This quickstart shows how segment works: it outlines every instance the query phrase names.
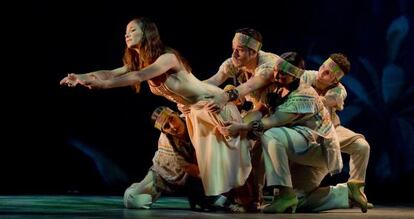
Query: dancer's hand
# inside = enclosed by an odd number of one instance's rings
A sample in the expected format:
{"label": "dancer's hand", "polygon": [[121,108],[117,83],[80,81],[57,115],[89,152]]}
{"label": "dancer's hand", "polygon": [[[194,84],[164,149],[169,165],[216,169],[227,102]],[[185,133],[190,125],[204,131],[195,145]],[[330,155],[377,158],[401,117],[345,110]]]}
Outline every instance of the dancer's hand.
{"label": "dancer's hand", "polygon": [[228,97],[226,93],[224,91],[222,94],[214,96],[214,98],[207,103],[206,107],[208,111],[212,113],[216,113],[220,112],[221,108],[228,102]]}
{"label": "dancer's hand", "polygon": [[177,104],[177,107],[179,110],[180,111],[186,116],[191,112],[191,108],[187,105],[179,104]]}
{"label": "dancer's hand", "polygon": [[238,135],[240,131],[244,130],[244,129],[246,125],[242,123],[232,122],[228,122],[223,125],[225,126],[217,126],[218,131],[224,136],[236,136]]}
{"label": "dancer's hand", "polygon": [[79,79],[78,75],[73,73],[70,73],[60,81],[60,85],[64,85],[70,87],[74,87],[79,83]]}
{"label": "dancer's hand", "polygon": [[220,107],[213,101],[215,100],[212,100],[208,102],[206,106],[206,109],[211,113],[219,113],[220,111]]}
{"label": "dancer's hand", "polygon": [[90,89],[106,89],[108,86],[107,80],[103,80],[99,78],[94,75],[90,75],[90,76],[82,80],[78,80],[80,84]]}

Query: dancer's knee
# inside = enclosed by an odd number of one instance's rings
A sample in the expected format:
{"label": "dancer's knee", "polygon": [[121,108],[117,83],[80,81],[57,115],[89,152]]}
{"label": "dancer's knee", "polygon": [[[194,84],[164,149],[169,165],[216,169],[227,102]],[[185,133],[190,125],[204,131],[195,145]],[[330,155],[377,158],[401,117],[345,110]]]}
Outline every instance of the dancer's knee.
{"label": "dancer's knee", "polygon": [[270,133],[266,132],[263,135],[261,139],[262,143],[265,147],[279,149],[286,149],[288,146],[285,141],[284,139],[286,138],[284,133],[283,133],[279,131],[272,130]]}
{"label": "dancer's knee", "polygon": [[370,150],[370,146],[368,142],[363,138],[360,138],[358,139],[354,142],[355,146],[357,152],[360,153],[369,154]]}

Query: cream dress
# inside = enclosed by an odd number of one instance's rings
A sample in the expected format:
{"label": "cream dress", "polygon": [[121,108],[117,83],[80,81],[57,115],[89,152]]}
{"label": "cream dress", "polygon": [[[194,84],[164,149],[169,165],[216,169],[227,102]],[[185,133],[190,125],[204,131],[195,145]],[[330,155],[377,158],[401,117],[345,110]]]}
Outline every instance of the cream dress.
{"label": "cream dress", "polygon": [[249,142],[244,136],[237,136],[230,138],[225,138],[217,131],[215,127],[222,124],[227,121],[241,122],[242,119],[236,106],[232,103],[227,103],[218,114],[210,113],[205,106],[210,99],[223,92],[220,88],[200,81],[191,73],[184,71],[177,72],[168,72],[157,78],[149,81],[151,91],[157,95],[163,96],[176,103],[182,104],[190,107],[191,111],[186,117],[186,121],[189,135],[195,149],[201,178],[206,195],[212,196],[221,194],[244,184],[251,170],[251,165],[249,151]]}

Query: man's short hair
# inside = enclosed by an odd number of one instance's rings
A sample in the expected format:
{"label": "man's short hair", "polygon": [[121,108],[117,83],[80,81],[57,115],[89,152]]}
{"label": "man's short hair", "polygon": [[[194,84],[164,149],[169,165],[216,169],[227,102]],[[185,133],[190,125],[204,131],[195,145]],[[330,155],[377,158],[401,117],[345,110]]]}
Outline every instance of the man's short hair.
{"label": "man's short hair", "polygon": [[256,30],[252,28],[242,28],[237,30],[236,29],[236,33],[241,33],[249,36],[254,38],[256,40],[260,42],[261,43],[263,43],[263,38],[261,34],[261,33]]}
{"label": "man's short hair", "polygon": [[348,59],[344,54],[340,53],[333,53],[335,54],[331,54],[329,58],[331,58],[340,68],[344,73],[345,74],[347,74],[350,70],[350,63]]}

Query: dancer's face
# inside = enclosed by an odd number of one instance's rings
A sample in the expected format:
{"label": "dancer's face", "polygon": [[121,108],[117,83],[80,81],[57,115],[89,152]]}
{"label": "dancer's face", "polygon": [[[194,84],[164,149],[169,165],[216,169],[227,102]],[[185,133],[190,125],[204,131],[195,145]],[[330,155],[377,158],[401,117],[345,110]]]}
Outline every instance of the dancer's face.
{"label": "dancer's face", "polygon": [[232,49],[233,48],[232,58],[232,62],[235,67],[241,67],[245,66],[252,61],[253,58],[255,57],[253,53],[249,48],[233,43]]}
{"label": "dancer's face", "polygon": [[282,87],[286,87],[295,80],[295,77],[281,70],[277,70],[277,68],[274,69],[274,74],[275,82],[278,86]]}
{"label": "dancer's face", "polygon": [[330,85],[331,85],[338,82],[336,78],[334,73],[332,73],[329,67],[325,66],[325,64],[322,64],[319,69],[317,76],[317,80],[321,83],[329,86]]}
{"label": "dancer's face", "polygon": [[137,23],[136,21],[133,21],[129,22],[126,28],[125,39],[126,44],[128,48],[131,48],[136,46],[140,43],[143,36],[143,33],[140,27]]}
{"label": "dancer's face", "polygon": [[178,136],[184,134],[186,129],[186,127],[182,119],[180,119],[178,115],[176,113],[172,113],[164,124],[162,128],[162,131],[167,134],[170,134],[174,136]]}

